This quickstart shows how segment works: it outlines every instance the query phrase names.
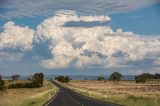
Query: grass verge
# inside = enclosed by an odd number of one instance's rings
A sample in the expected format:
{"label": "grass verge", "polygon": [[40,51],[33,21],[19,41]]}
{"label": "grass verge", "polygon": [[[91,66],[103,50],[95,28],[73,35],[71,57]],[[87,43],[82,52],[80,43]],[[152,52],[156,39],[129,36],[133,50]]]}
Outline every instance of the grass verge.
{"label": "grass verge", "polygon": [[[90,97],[108,102],[110,102],[127,106],[160,106],[160,93],[159,88],[160,86],[156,84],[137,84],[133,82],[130,81],[126,82],[122,82],[118,84],[114,84],[111,82],[103,83],[105,82],[91,81],[71,81],[67,86],[83,95]],[[156,87],[153,86],[156,85]],[[152,87],[153,89],[150,88]]]}
{"label": "grass verge", "polygon": [[15,89],[6,89],[8,90],[4,93],[0,95],[0,106],[41,106],[53,96],[55,95],[57,90],[58,90],[54,85],[47,81],[44,81],[44,85],[40,88],[31,88]]}

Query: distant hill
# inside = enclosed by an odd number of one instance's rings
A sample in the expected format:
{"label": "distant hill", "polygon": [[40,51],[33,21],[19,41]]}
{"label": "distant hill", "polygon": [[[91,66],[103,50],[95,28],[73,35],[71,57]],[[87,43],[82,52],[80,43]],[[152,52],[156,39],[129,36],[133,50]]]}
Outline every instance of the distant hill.
{"label": "distant hill", "polygon": [[[76,80],[85,80],[83,79],[90,80],[98,80],[96,79],[100,76],[96,75],[98,76],[86,75],[66,75],[69,76],[71,79]],[[134,80],[135,76],[136,75],[124,75],[122,79],[123,80]],[[50,78],[54,79],[56,77],[60,75],[47,75],[46,74],[45,79],[49,80]],[[109,77],[110,76],[106,76],[107,80]]]}
{"label": "distant hill", "polygon": [[[68,76],[72,79],[75,80],[86,80],[84,79],[89,80],[98,80],[96,79],[100,76],[96,75],[98,76],[88,75],[65,75]],[[134,80],[135,75],[124,75],[122,79],[123,80]],[[44,79],[45,78],[47,80],[51,79],[50,78],[54,79],[56,77],[60,75],[45,75]],[[25,75],[27,76],[22,76],[18,79],[23,79],[23,80],[28,78],[32,78],[32,75]],[[11,79],[11,77],[7,76],[1,76],[5,79]],[[106,76],[107,80],[109,77],[110,76]]]}

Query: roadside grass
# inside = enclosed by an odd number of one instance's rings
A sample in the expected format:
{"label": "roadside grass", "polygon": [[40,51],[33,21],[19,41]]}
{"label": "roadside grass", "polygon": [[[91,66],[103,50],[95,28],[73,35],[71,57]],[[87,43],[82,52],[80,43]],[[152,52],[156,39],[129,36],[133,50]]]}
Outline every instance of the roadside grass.
{"label": "roadside grass", "polygon": [[71,81],[67,86],[83,95],[108,102],[110,102],[127,106],[160,106],[160,82],[156,83],[155,82],[143,84],[137,84],[133,81],[122,81],[118,84],[115,84],[109,81],[105,82],[95,81]]}
{"label": "roadside grass", "polygon": [[[56,91],[59,89],[54,86],[54,85],[47,81],[44,81],[44,85],[40,88],[25,88],[11,89],[7,89],[7,91],[2,94],[0,94],[0,106],[41,106],[51,98],[51,97],[55,95],[55,89]],[[50,94],[50,98],[49,97]]]}

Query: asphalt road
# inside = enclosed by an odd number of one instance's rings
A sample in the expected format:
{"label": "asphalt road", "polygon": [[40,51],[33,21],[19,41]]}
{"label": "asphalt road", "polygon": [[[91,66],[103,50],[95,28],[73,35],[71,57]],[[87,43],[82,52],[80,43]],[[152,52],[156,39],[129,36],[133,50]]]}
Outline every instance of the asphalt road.
{"label": "asphalt road", "polygon": [[67,88],[66,88],[55,82],[53,82],[58,88],[59,86],[59,91],[57,95],[52,99],[54,100],[51,100],[47,106],[119,106],[114,104],[102,102],[97,100],[93,99],[80,95],[73,91]]}

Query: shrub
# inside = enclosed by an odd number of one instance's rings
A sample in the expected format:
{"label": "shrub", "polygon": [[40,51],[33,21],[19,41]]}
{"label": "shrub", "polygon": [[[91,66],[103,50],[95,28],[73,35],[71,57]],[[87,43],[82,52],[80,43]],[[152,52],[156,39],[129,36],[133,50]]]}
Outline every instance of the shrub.
{"label": "shrub", "polygon": [[0,92],[2,92],[6,90],[5,87],[5,83],[1,76],[0,77]]}
{"label": "shrub", "polygon": [[29,83],[18,83],[12,84],[8,86],[8,89],[17,88],[35,88],[32,83],[33,82]]}
{"label": "shrub", "polygon": [[99,81],[104,81],[105,79],[105,77],[101,76],[96,79]]}

